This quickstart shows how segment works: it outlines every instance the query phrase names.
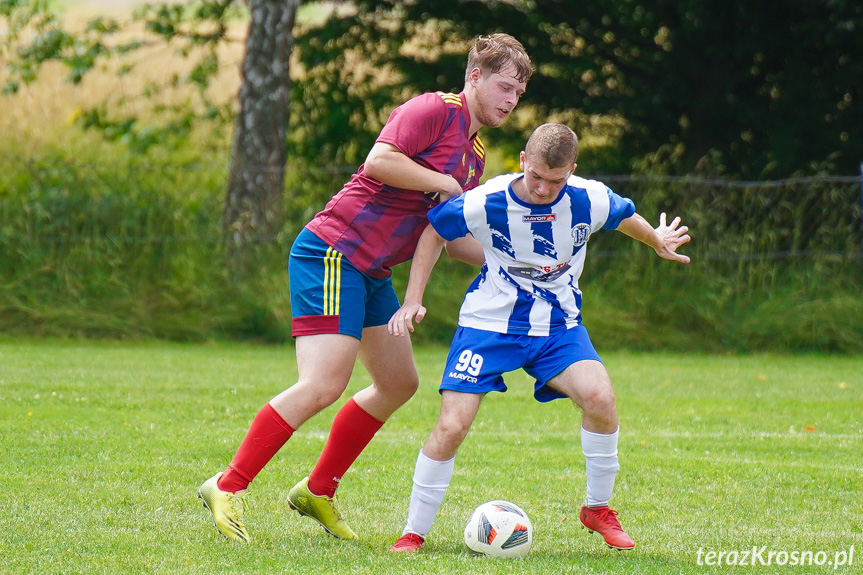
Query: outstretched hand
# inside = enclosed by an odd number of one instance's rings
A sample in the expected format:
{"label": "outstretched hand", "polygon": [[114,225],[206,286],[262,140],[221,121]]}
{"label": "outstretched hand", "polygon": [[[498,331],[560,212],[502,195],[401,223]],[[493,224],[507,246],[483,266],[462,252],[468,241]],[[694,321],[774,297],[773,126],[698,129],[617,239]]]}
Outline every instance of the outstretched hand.
{"label": "outstretched hand", "polygon": [[656,253],[662,258],[685,263],[690,263],[690,257],[682,254],[678,254],[676,250],[682,245],[690,241],[691,237],[688,235],[689,227],[680,225],[681,221],[680,217],[675,217],[670,224],[666,224],[666,213],[660,213],[660,222],[655,231],[660,241],[659,247],[655,248]]}
{"label": "outstretched hand", "polygon": [[390,319],[388,323],[388,332],[392,335],[399,337],[405,337],[410,332],[414,332],[413,319],[419,324],[425,317],[427,310],[422,304],[413,302],[405,302]]}

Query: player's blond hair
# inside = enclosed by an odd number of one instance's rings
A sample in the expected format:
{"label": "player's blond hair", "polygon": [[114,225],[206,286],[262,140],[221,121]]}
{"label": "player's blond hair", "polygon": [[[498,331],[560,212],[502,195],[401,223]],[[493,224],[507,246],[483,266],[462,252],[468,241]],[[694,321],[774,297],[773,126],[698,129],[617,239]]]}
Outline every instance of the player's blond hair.
{"label": "player's blond hair", "polygon": [[520,82],[527,82],[533,73],[531,61],[522,44],[510,35],[503,33],[498,33],[487,36],[478,36],[469,52],[465,76],[465,82],[467,83],[472,69],[479,68],[486,75],[497,73],[511,63],[516,68],[516,79]]}
{"label": "player's blond hair", "polygon": [[578,142],[576,134],[567,126],[554,123],[546,123],[536,128],[531,135],[525,147],[525,154],[542,161],[551,169],[573,166],[577,158],[578,152]]}

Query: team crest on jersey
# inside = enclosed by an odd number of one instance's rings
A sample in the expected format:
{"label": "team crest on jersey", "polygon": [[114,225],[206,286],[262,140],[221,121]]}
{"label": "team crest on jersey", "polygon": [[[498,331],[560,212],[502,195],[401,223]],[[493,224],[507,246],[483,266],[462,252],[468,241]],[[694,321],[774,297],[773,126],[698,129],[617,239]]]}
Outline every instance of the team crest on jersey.
{"label": "team crest on jersey", "polygon": [[580,223],[573,227],[571,231],[575,247],[579,247],[587,242],[589,238],[591,229],[589,225],[585,223]]}
{"label": "team crest on jersey", "polygon": [[539,215],[523,215],[523,223],[546,222],[551,222],[556,221],[556,214],[541,214]]}

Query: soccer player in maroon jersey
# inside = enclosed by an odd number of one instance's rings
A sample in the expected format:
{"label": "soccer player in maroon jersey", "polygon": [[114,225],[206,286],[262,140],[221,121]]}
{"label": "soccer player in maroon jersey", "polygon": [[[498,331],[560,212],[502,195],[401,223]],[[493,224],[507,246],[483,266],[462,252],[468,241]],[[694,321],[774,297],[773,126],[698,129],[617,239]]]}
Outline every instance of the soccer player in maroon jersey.
{"label": "soccer player in maroon jersey", "polygon": [[[387,323],[400,306],[391,282],[391,267],[412,258],[421,231],[428,225],[427,212],[444,200],[477,186],[485,165],[485,151],[478,134],[480,127],[499,127],[516,107],[533,69],[523,46],[506,33],[477,38],[468,55],[464,90],[458,94],[438,92],[419,95],[394,109],[366,159],[346,185],[298,235],[290,253],[289,266],[292,314],[299,380],[269,401],[257,414],[227,469],[206,480],[197,493],[213,515],[217,529],[226,537],[248,542],[249,536],[244,523],[245,499],[248,485],[304,422],[338,400],[346,388],[358,356],[371,377],[372,385],[356,393],[337,413],[321,456],[311,473],[289,491],[289,507],[318,521],[330,534],[346,540],[358,537],[340,516],[333,498],[340,479],[391,414],[413,396],[419,383],[409,339],[389,337]],[[481,247],[463,243],[449,252],[457,258],[482,263]]]}

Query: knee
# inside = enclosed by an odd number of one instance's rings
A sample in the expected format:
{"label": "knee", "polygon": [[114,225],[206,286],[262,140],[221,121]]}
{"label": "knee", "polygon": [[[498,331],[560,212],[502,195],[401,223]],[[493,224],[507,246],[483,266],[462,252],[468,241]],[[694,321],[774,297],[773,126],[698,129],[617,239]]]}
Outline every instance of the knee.
{"label": "knee", "polygon": [[470,424],[457,420],[444,420],[438,422],[436,432],[441,441],[451,448],[455,449],[463,442],[470,428]]}
{"label": "knee", "polygon": [[594,419],[604,420],[610,422],[617,420],[615,397],[611,386],[599,386],[584,395],[580,406],[584,413]]}
{"label": "knee", "polygon": [[315,413],[318,413],[324,409],[332,405],[341,398],[345,388],[336,386],[320,386],[313,398]]}
{"label": "knee", "polygon": [[401,404],[405,403],[415,394],[419,387],[419,378],[416,372],[403,374],[399,377],[380,382],[375,382],[374,387],[378,393],[389,398],[396,400]]}
{"label": "knee", "polygon": [[302,379],[295,384],[273,398],[269,402],[289,425],[296,429],[309,419],[334,403],[340,398],[346,386],[322,383],[313,384],[306,380]]}
{"label": "knee", "polygon": [[419,379],[418,375],[415,371],[413,374],[406,376],[401,386],[403,392],[407,397],[408,399],[415,394],[419,387]]}

